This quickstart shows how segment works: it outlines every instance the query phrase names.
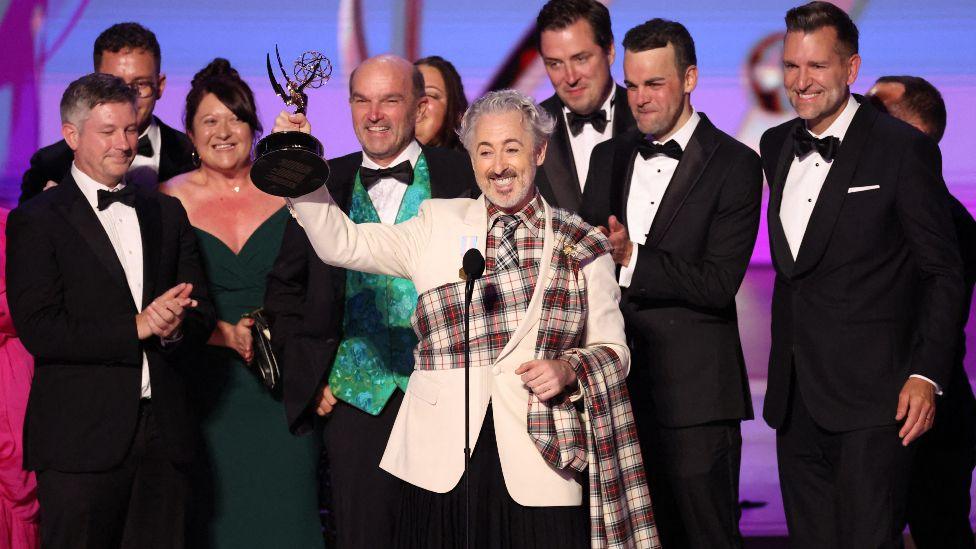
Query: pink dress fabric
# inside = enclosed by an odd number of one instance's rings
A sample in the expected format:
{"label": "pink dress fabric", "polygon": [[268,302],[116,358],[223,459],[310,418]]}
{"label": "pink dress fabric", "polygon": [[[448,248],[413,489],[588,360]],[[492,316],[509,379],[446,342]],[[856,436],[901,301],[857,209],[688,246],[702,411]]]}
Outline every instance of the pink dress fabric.
{"label": "pink dress fabric", "polygon": [[6,244],[5,233],[8,210],[0,208],[0,549],[36,549],[40,547],[40,540],[38,524],[38,506],[34,473],[22,470],[23,452],[22,437],[26,407],[33,373],[33,359],[16,336],[8,308],[5,277],[6,267]]}

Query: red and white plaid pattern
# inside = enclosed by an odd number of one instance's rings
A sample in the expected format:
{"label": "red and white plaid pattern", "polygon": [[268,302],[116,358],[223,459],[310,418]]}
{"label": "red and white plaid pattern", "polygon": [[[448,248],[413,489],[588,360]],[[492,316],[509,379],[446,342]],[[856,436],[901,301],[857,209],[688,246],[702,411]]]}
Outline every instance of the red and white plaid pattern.
{"label": "red and white plaid pattern", "polygon": [[[551,269],[541,275],[545,287],[535,357],[565,359],[573,366],[583,390],[587,421],[585,426],[578,411],[565,397],[544,403],[530,395],[527,415],[529,432],[544,458],[556,468],[588,469],[592,547],[614,549],[660,547],[622,364],[618,355],[608,346],[579,347],[584,335],[587,309],[586,283],[580,269],[590,261],[610,251],[610,241],[575,215],[555,208],[551,220],[555,237]],[[522,267],[490,274],[476,283],[471,308],[471,367],[490,367],[514,332],[539,279],[538,264],[526,266],[528,254],[522,254]],[[435,288],[420,295],[413,324],[420,340],[415,355],[415,368],[428,370],[463,368],[463,281]],[[492,235],[488,235],[487,257],[492,258]]]}
{"label": "red and white plaid pattern", "polygon": [[[515,233],[516,250],[518,254],[520,267],[531,267],[534,263],[537,267],[541,260],[544,243],[545,214],[541,197],[537,192],[535,197],[521,210],[513,215],[520,221]],[[494,272],[497,252],[504,233],[504,226],[499,220],[505,213],[489,201],[487,208],[489,229],[486,240],[486,272]]]}

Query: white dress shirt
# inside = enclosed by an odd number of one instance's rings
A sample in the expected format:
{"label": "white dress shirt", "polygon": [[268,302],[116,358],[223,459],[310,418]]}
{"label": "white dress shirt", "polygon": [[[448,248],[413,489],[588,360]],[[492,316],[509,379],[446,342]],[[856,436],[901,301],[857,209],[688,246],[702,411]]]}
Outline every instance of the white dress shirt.
{"label": "white dress shirt", "polygon": [[143,136],[147,136],[153,148],[153,157],[140,156],[136,154],[126,176],[126,182],[147,189],[155,189],[158,184],[161,144],[161,136],[160,129],[155,119],[156,118],[152,118],[150,124],[140,136],[140,140]]}
{"label": "white dress shirt", "polygon": [[[122,182],[113,189],[99,183],[84,173],[73,163],[71,169],[71,174],[82,193],[93,209],[112,245],[124,271],[127,283],[137,311],[142,312],[143,278],[144,273],[142,240],[139,220],[134,208],[118,202],[114,202],[104,210],[99,210],[97,194],[100,189],[115,192],[125,187],[126,183]],[[142,357],[141,398],[151,398],[151,389],[147,356],[143,351]]]}
{"label": "white dress shirt", "polygon": [[564,121],[566,125],[581,192],[584,189],[593,148],[597,145],[610,139],[613,133],[613,126],[615,86],[612,86],[608,96],[600,108],[606,112],[607,118],[607,124],[603,132],[599,132],[590,124],[584,124],[580,135],[574,136],[568,130],[568,116],[570,109],[564,106],[563,111]]}
{"label": "white dress shirt", "polygon": [[[677,168],[679,161],[663,154],[658,154],[646,159],[637,153],[634,166],[627,203],[627,230],[634,247],[628,264],[621,267],[618,281],[621,287],[629,287],[637,264],[638,246],[644,244],[663,197]],[[666,141],[673,140],[685,150],[700,120],[700,116],[695,110],[682,127]]]}
{"label": "white dress shirt", "polygon": [[[794,156],[784,186],[780,211],[780,218],[793,258],[796,259],[812,212],[817,202],[820,192],[829,172],[832,162],[826,162],[815,148],[801,159]],[[836,137],[842,142],[859,106],[854,97],[850,96],[842,112],[821,135],[811,133],[815,138]]]}
{"label": "white dress shirt", "polygon": [[[407,185],[391,177],[381,179],[367,191],[371,201],[382,223],[390,225],[394,224],[398,215],[401,203],[407,189]],[[391,168],[405,161],[409,161],[412,168],[415,168],[421,154],[422,150],[418,142],[414,139],[386,168]],[[373,161],[364,153],[361,166],[366,168],[375,169],[384,168]]]}
{"label": "white dress shirt", "polygon": [[[797,258],[812,213],[833,162],[826,162],[815,148],[801,159],[794,155],[784,186],[779,216],[793,257]],[[810,132],[815,138],[836,137],[842,142],[852,122],[859,105],[851,94],[841,114],[821,135]],[[909,377],[925,380],[934,386],[937,394],[942,394],[942,388],[932,380],[919,374],[914,374]]]}

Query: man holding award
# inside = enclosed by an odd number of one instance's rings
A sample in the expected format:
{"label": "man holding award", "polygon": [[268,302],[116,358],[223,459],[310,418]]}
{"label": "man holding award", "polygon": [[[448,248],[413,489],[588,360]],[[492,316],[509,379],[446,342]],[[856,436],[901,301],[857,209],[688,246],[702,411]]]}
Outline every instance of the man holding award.
{"label": "man holding award", "polygon": [[[419,295],[412,323],[418,338],[408,384],[380,466],[405,482],[394,547],[407,548],[462,545],[468,535],[473,547],[558,548],[659,546],[625,381],[629,361],[608,239],[574,214],[548,206],[532,183],[553,127],[552,118],[529,98],[514,90],[491,92],[471,106],[459,130],[483,195],[477,199],[428,200],[419,205],[417,216],[397,225],[364,222],[344,213],[335,182],[288,201],[319,258],[345,269],[411,279]],[[484,276],[473,281],[470,305],[470,339],[466,339],[461,320],[467,282],[457,270],[470,254],[486,256]],[[274,131],[310,128],[304,118],[280,115]],[[466,432],[466,388],[470,388],[470,438]],[[465,463],[465,437],[474,449],[469,464]],[[375,123],[364,128],[372,132],[390,131]],[[470,370],[464,368],[467,342],[470,346]],[[588,502],[583,502],[583,482],[589,486]],[[470,497],[470,522],[465,520]]]}
{"label": "man holding award", "polygon": [[[284,401],[290,428],[298,435],[311,431],[316,416],[324,416],[323,440],[329,460],[333,511],[339,548],[391,547],[402,482],[378,467],[413,366],[412,351],[417,341],[409,322],[418,298],[412,282],[403,278],[349,271],[326,265],[317,257],[302,229],[292,220],[286,229],[284,240],[268,284],[265,305],[273,319],[272,340],[282,368]],[[319,147],[312,135],[292,131],[268,135],[257,147],[260,155],[251,176],[260,188],[278,194],[303,194],[302,185],[319,182],[330,171],[329,190],[343,211],[356,222],[392,225],[412,218],[427,198],[451,198],[470,193],[475,181],[467,157],[459,152],[421,146],[414,138],[415,122],[427,105],[422,74],[406,60],[388,55],[368,59],[350,77],[350,101],[354,127],[363,151],[330,160],[328,165],[314,154]],[[304,115],[281,115],[275,129],[298,129]],[[293,95],[295,105],[303,112],[305,100]],[[299,87],[288,83],[289,93]]]}

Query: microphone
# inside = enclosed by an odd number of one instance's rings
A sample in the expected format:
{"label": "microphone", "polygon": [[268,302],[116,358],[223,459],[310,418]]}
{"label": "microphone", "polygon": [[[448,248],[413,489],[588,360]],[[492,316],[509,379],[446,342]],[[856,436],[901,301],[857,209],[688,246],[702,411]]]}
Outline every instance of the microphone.
{"label": "microphone", "polygon": [[470,445],[470,383],[469,379],[470,361],[470,336],[469,332],[470,322],[470,306],[475,282],[484,274],[485,266],[485,260],[479,249],[473,248],[466,251],[462,260],[462,269],[465,275],[464,331],[464,408],[465,434],[464,457],[465,499],[465,548],[470,548],[470,483],[469,479]]}
{"label": "microphone", "polygon": [[485,259],[479,250],[475,248],[470,249],[464,254],[462,262],[462,268],[466,276],[466,281],[472,281],[478,279],[483,275],[485,268]]}

